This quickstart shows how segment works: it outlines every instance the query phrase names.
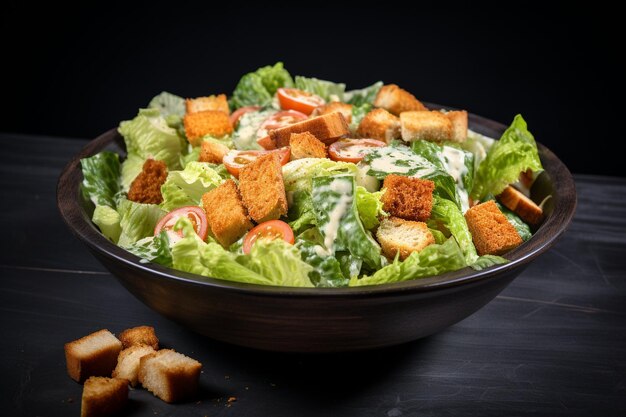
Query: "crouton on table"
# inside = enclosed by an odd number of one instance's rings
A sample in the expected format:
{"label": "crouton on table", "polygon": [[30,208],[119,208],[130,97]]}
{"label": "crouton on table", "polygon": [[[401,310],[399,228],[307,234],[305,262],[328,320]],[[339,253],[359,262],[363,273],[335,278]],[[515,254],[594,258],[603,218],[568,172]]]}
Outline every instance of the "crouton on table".
{"label": "crouton on table", "polygon": [[227,180],[215,189],[209,191],[202,196],[202,204],[207,216],[207,220],[212,233],[222,246],[227,247],[236,241],[253,227],[236,185],[233,180]]}
{"label": "crouton on table", "polygon": [[489,254],[496,255],[500,255],[516,247],[522,243],[522,240],[515,228],[509,222],[505,215],[502,213],[493,200],[488,201],[471,207],[465,214],[465,218],[479,256]]}
{"label": "crouton on table", "polygon": [[357,129],[357,135],[364,138],[371,138],[383,141],[389,143],[394,139],[400,138],[400,119],[382,108],[371,110],[363,119],[362,119]]}
{"label": "crouton on table", "polygon": [[290,137],[291,160],[306,158],[327,158],[327,152],[326,145],[309,132],[305,132],[303,133],[292,133]]}
{"label": "crouton on table", "polygon": [[382,196],[383,210],[393,216],[409,220],[420,221],[425,221],[430,217],[433,201],[433,192],[435,188],[434,182],[430,180],[404,176],[393,174],[389,174],[385,179],[383,185],[385,192]]}
{"label": "crouton on table", "polygon": [[113,371],[112,376],[115,378],[122,378],[127,380],[133,387],[137,385],[138,379],[138,374],[141,357],[156,351],[152,346],[144,345],[135,345],[121,351],[118,357],[117,365]]}
{"label": "crouton on table", "polygon": [[384,85],[378,92],[374,102],[374,106],[382,108],[395,115],[400,115],[400,113],[407,111],[424,111],[428,110],[420,101],[416,99],[414,95],[394,84],[387,85]]}
{"label": "crouton on table", "polygon": [[65,353],[67,370],[70,377],[78,382],[82,382],[91,376],[110,376],[117,363],[117,358],[122,348],[122,344],[109,330],[103,329],[66,344],[64,348]]}
{"label": "crouton on table", "polygon": [[124,349],[132,346],[141,345],[147,345],[152,347],[153,349],[158,350],[159,346],[159,342],[154,329],[152,326],[138,326],[136,327],[130,328],[123,331],[119,334],[119,339],[122,343]]}
{"label": "crouton on table", "polygon": [[282,173],[282,167],[279,161],[278,156],[274,153],[269,153],[258,158],[254,161],[246,165],[240,170],[239,179],[239,188],[244,206],[246,207],[250,216],[255,222],[259,223],[270,220],[274,220],[287,213],[287,202]]}
{"label": "crouton on table", "polygon": [[381,221],[376,233],[376,237],[381,246],[383,253],[387,258],[392,259],[399,253],[399,260],[405,260],[411,253],[420,251],[429,245],[435,243],[434,237],[426,224],[426,223],[407,220],[394,217],[389,217]]}
{"label": "crouton on table", "polygon": [[103,417],[117,415],[123,409],[127,402],[128,398],[128,380],[120,378],[96,377],[90,377],[84,384],[81,402],[81,417]]}
{"label": "crouton on table", "polygon": [[195,360],[173,350],[167,349],[162,350],[143,356],[140,360],[140,364],[138,377],[139,381],[145,388],[164,401],[170,403],[192,398],[196,394],[202,364]]}

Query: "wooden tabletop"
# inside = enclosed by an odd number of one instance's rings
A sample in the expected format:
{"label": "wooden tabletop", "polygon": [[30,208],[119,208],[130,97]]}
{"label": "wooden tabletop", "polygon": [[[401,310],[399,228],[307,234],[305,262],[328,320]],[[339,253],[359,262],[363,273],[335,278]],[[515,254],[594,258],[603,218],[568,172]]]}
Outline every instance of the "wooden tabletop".
{"label": "wooden tabletop", "polygon": [[66,228],[57,212],[55,200],[56,182],[62,167],[87,141],[0,133],[0,195],[2,242],[0,253],[0,392],[1,416],[79,416],[82,387],[66,375],[63,344],[104,327],[116,333],[134,325],[154,325],[162,344],[202,361],[201,389],[196,401],[175,405],[166,404],[143,389],[132,390],[126,415],[131,416],[453,416],[565,416],[575,415],[626,416],[626,178],[576,176],[578,209],[571,227],[553,248],[526,269],[503,293],[476,314],[440,333],[412,343],[376,351],[334,355],[301,355],[261,352],[228,345],[199,336],[158,315],[129,294]]}

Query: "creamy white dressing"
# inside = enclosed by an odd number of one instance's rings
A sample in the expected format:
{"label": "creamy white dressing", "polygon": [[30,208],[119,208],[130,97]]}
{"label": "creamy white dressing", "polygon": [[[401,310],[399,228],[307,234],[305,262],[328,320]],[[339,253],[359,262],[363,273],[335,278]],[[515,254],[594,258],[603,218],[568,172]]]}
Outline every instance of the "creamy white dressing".
{"label": "creamy white dressing", "polygon": [[355,178],[356,184],[363,187],[370,192],[375,192],[379,190],[380,186],[380,181],[376,178],[367,174],[371,168],[367,163],[361,161],[357,166],[357,172]]}
{"label": "creamy white dressing", "polygon": [[467,174],[468,170],[465,164],[465,155],[463,151],[459,149],[453,147],[447,146],[443,146],[443,154],[445,158],[445,166],[447,171],[454,179],[458,183],[462,184],[461,180],[463,175]]}
{"label": "creamy white dressing", "polygon": [[[333,210],[329,214],[328,223],[323,226],[322,231],[324,238],[324,244],[329,253],[334,253],[334,243],[337,237],[341,218],[346,214],[350,207],[353,199],[351,195],[342,194]],[[333,184],[338,183],[334,181],[331,185],[331,190]]]}
{"label": "creamy white dressing", "polygon": [[400,166],[396,165],[394,160],[390,158],[386,157],[382,157],[380,158],[376,158],[371,161],[371,169],[375,171],[383,172],[404,173],[408,173],[413,167],[407,166]]}
{"label": "creamy white dressing", "polygon": [[342,149],[341,152],[341,156],[348,158],[357,158],[361,157],[365,155],[370,151],[376,148],[369,146],[354,144]]}

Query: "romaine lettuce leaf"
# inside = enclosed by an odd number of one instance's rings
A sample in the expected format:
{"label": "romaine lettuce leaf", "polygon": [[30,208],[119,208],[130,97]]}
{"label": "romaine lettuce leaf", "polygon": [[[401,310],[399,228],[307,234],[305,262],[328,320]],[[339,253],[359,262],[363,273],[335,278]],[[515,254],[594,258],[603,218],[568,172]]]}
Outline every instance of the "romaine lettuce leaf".
{"label": "romaine lettuce leaf", "polygon": [[364,103],[360,105],[353,105],[351,113],[352,115],[350,125],[350,129],[352,133],[356,133],[359,125],[366,114],[370,112],[374,107],[368,103]]}
{"label": "romaine lettuce leaf", "polygon": [[158,95],[153,98],[150,102],[148,106],[150,108],[154,108],[158,109],[163,117],[166,117],[172,115],[179,116],[180,119],[184,116],[186,111],[185,106],[185,101],[182,97],[163,91]]}
{"label": "romaine lettuce leaf", "polygon": [[381,200],[384,191],[372,192],[367,191],[363,186],[356,186],[356,200],[359,217],[366,230],[372,230],[380,224],[378,217],[388,215],[383,209],[383,204]]}
{"label": "romaine lettuce leaf", "polygon": [[329,256],[341,251],[348,251],[352,255],[363,260],[363,262],[371,268],[379,268],[381,264],[381,248],[368,231],[366,231],[359,217],[355,195],[355,181],[353,175],[334,176],[314,177],[312,181],[312,201],[319,229],[324,239],[324,249]]}
{"label": "romaine lettuce leaf", "polygon": [[477,270],[481,270],[495,265],[507,263],[508,260],[500,256],[494,255],[481,255],[473,264],[469,265],[474,269]]}
{"label": "romaine lettuce leaf", "polygon": [[350,275],[345,275],[340,263],[336,257],[326,253],[323,247],[323,238],[318,229],[315,227],[307,230],[296,238],[295,246],[299,249],[303,260],[314,268],[309,274],[310,281],[317,287],[340,287],[347,286]]}
{"label": "romaine lettuce leaf", "polygon": [[141,258],[141,263],[154,262],[168,267],[172,267],[172,257],[170,247],[169,239],[166,231],[162,230],[159,235],[143,238],[126,248],[128,251]]}
{"label": "romaine lettuce leaf", "polygon": [[120,190],[120,174],[121,172],[119,158],[118,154],[107,151],[103,151],[91,157],[80,159],[81,167],[83,175],[82,187],[82,191],[86,198],[93,202],[97,206],[108,206],[114,208],[116,207],[116,195]]}
{"label": "romaine lettuce leaf", "polygon": [[396,260],[392,263],[379,270],[370,276],[365,276],[361,278],[352,277],[349,284],[351,286],[375,285],[404,281],[441,274],[447,272],[457,270],[466,266],[465,260],[457,242],[451,238],[442,244],[432,244],[423,249],[422,251],[413,253],[403,261]]}
{"label": "romaine lettuce leaf", "polygon": [[383,85],[383,81],[378,81],[370,86],[360,89],[352,90],[345,92],[344,97],[344,101],[355,106],[361,106],[364,104],[368,104],[372,105],[379,91]]}
{"label": "romaine lettuce leaf", "polygon": [[146,160],[137,154],[132,153],[127,155],[126,159],[124,161],[121,165],[121,177],[120,177],[122,189],[127,191],[134,180],[141,171]]}
{"label": "romaine lettuce leaf", "polygon": [[155,227],[158,222],[166,213],[158,205],[152,204],[146,204],[134,202],[124,198],[119,201],[117,210],[120,215],[121,234],[117,243],[119,247],[126,248],[143,238],[153,236]]}
{"label": "romaine lettuce leaf", "polygon": [[295,234],[298,234],[310,227],[316,225],[316,219],[312,204],[310,192],[302,190],[290,193],[289,209],[288,214],[289,224]]}
{"label": "romaine lettuce leaf", "polygon": [[355,164],[344,162],[337,162],[324,158],[304,158],[292,161],[283,166],[282,170],[285,187],[286,192],[295,191],[311,191],[311,178],[319,176],[325,176],[340,175],[348,173],[357,174],[357,168]]}
{"label": "romaine lettuce leaf", "polygon": [[198,162],[189,162],[186,166],[184,170],[169,172],[167,179],[161,188],[161,192],[163,199],[161,206],[164,210],[168,212],[176,208],[189,205],[199,205],[203,194],[208,191],[220,185],[224,179],[206,163]]}
{"label": "romaine lettuce leaf", "polygon": [[334,101],[344,101],[345,84],[341,83],[335,83],[330,81],[322,80],[315,78],[311,78],[300,76],[295,76],[295,87],[297,88],[316,95],[322,98],[327,102]]}
{"label": "romaine lettuce leaf", "polygon": [[430,219],[443,225],[452,235],[458,243],[463,253],[467,265],[473,264],[478,258],[467,223],[462,213],[456,204],[449,200],[434,196]]}
{"label": "romaine lettuce leaf", "polygon": [[477,170],[471,195],[476,200],[481,201],[489,194],[498,195],[510,184],[517,181],[521,173],[530,169],[536,173],[543,170],[539,157],[536,143],[532,134],[528,131],[526,122],[519,113],[514,119],[510,127],[504,132],[499,141],[495,142],[488,152],[485,159],[481,163]]}
{"label": "romaine lettuce leaf", "polygon": [[121,231],[120,222],[121,218],[118,212],[110,206],[106,205],[97,205],[94,210],[92,220],[99,228],[103,235],[114,243],[118,242]]}
{"label": "romaine lettuce leaf", "polygon": [[293,81],[288,71],[284,69],[282,62],[278,62],[273,66],[265,66],[243,76],[238,83],[230,100],[230,104],[233,110],[239,107],[257,105],[263,107],[271,105],[272,99],[278,88],[283,87],[293,87]]}

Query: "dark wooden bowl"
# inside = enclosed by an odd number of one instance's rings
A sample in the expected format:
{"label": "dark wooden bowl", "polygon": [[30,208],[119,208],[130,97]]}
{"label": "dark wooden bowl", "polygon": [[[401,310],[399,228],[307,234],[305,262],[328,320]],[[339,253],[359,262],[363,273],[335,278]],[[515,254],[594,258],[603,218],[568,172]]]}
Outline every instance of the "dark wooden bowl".
{"label": "dark wooden bowl", "polygon": [[[57,204],[63,219],[74,234],[84,242],[94,255],[131,293],[154,310],[190,329],[215,339],[238,345],[273,351],[304,352],[331,352],[361,350],[400,344],[433,334],[467,317],[489,302],[523,271],[530,262],[551,247],[570,223],[576,207],[576,193],[573,178],[564,164],[547,148],[539,144],[539,153],[545,169],[533,186],[532,199],[538,202],[551,195],[545,206],[546,219],[530,240],[504,256],[511,262],[476,272],[468,268],[434,277],[393,284],[367,287],[328,289],[286,288],[244,284],[203,277],[153,264],[142,264],[137,257],[109,242],[91,222],[90,205],[82,199],[79,188],[82,178],[79,160],[106,149],[124,154],[123,143],[115,128],[92,141],[67,164],[58,181]],[[505,129],[505,125],[474,115],[470,115],[470,128],[497,139]]]}

